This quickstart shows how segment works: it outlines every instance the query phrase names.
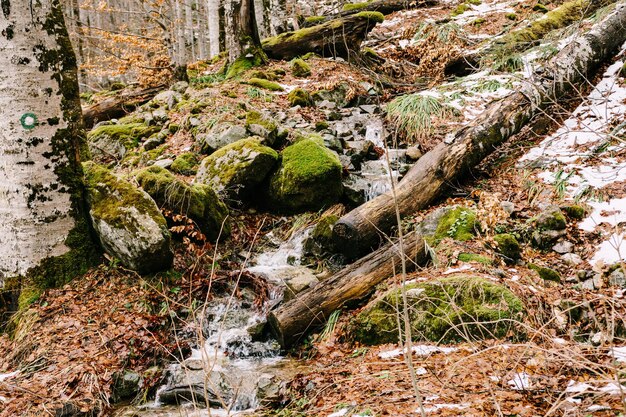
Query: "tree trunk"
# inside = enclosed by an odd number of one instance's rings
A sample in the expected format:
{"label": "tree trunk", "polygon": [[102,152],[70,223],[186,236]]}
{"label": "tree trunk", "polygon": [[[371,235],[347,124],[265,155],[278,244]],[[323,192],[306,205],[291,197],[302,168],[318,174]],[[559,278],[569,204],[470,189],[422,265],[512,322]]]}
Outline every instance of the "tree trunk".
{"label": "tree trunk", "polygon": [[86,127],[90,128],[98,122],[120,117],[132,111],[137,107],[145,103],[150,100],[165,87],[159,86],[130,93],[122,94],[102,101],[98,103],[84,108],[83,113],[84,122]]}
{"label": "tree trunk", "polygon": [[353,15],[333,20],[317,26],[296,31],[284,33],[275,37],[265,39],[262,43],[263,50],[270,58],[288,60],[312,52],[322,56],[327,56],[349,58],[351,54],[358,52],[361,44],[371,30],[383,19],[382,15],[375,13]]}
{"label": "tree trunk", "polygon": [[63,284],[83,271],[93,259],[93,246],[84,205],[80,159],[85,149],[78,90],[76,59],[70,43],[59,0],[43,0],[36,2],[1,0],[2,14],[0,18],[0,83],[2,106],[0,137],[0,264],[0,286],[15,284],[14,278],[24,278],[39,288]]}
{"label": "tree trunk", "polygon": [[[297,297],[270,313],[269,320],[273,333],[283,348],[287,348],[300,340],[303,336],[324,324],[331,313],[345,306],[361,301],[372,293],[377,285],[400,272],[402,254],[397,243],[389,243],[377,251],[348,266],[327,280],[297,295]],[[408,259],[408,265],[423,265],[428,261],[428,257],[423,239],[414,232],[404,237],[404,254]]]}
{"label": "tree trunk", "polygon": [[208,0],[207,13],[208,19],[209,53],[209,57],[212,58],[220,53],[220,25],[219,0]]}
{"label": "tree trunk", "polygon": [[[387,15],[397,11],[408,9],[425,7],[434,5],[438,3],[436,0],[379,0],[365,3],[361,3],[363,7],[358,7],[348,10],[344,10],[332,16],[328,16],[321,22],[325,22],[339,18],[348,16],[365,11],[373,11],[382,13],[383,15]],[[305,24],[305,27],[319,24],[320,22],[312,23]]]}
{"label": "tree trunk", "polygon": [[443,194],[458,179],[471,177],[471,170],[503,142],[518,132],[531,117],[537,114],[582,82],[598,68],[601,63],[612,57],[626,39],[626,2],[620,2],[613,11],[583,35],[578,37],[556,55],[547,65],[536,72],[530,82],[525,83],[523,89],[500,101],[492,103],[483,114],[466,127],[457,132],[452,140],[441,143],[421,158],[409,171],[396,188],[397,200],[389,193],[381,195],[350,212],[339,220],[333,230],[333,238],[336,245],[346,257],[353,259],[377,247],[381,241],[380,232],[386,233],[395,225],[394,204],[398,204],[402,216],[410,215],[426,207]]}

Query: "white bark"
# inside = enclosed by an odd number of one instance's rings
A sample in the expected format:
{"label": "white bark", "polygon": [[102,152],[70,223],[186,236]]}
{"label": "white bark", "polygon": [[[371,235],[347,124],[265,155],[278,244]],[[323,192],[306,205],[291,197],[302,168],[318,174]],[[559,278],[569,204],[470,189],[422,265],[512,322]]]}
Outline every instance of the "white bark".
{"label": "white bark", "polygon": [[43,27],[53,22],[57,31],[64,23],[62,19],[50,20],[54,0],[35,2],[23,0],[3,0],[0,19],[0,107],[2,114],[0,121],[0,255],[0,287],[4,286],[1,278],[24,276],[30,269],[39,265],[46,258],[63,255],[70,250],[65,243],[69,233],[76,225],[73,211],[70,185],[58,176],[58,172],[72,166],[75,162],[68,159],[73,150],[58,149],[60,135],[66,133],[72,122],[67,119],[67,107],[74,105],[62,99],[60,80],[69,75],[51,52],[72,53],[71,48],[59,45],[58,40]]}
{"label": "white bark", "polygon": [[207,14],[208,18],[209,46],[209,57],[211,58],[218,55],[220,52],[220,16],[219,14],[220,0],[208,0],[208,5]]}

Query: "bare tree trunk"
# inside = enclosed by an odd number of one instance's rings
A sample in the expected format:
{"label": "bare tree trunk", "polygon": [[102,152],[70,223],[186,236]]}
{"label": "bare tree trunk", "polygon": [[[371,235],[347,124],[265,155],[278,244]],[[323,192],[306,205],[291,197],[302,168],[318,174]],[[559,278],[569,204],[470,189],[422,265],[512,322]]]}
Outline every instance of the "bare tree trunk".
{"label": "bare tree trunk", "polygon": [[208,17],[209,51],[209,57],[217,56],[220,52],[220,15],[219,11],[220,5],[220,0],[208,0],[207,17]]}
{"label": "bare tree trunk", "polygon": [[4,34],[0,39],[0,97],[2,113],[0,135],[0,275],[0,287],[13,278],[24,277],[39,288],[65,283],[85,269],[93,258],[93,248],[84,205],[80,158],[85,149],[82,129],[77,76],[76,59],[69,40],[59,0],[44,0],[33,2],[3,0],[0,21],[0,31]]}
{"label": "bare tree trunk", "polygon": [[398,185],[395,202],[391,193],[384,194],[351,211],[339,220],[333,230],[333,239],[339,250],[349,258],[354,259],[377,247],[382,239],[380,233],[388,233],[395,224],[393,204],[397,203],[403,216],[413,214],[429,205],[460,178],[471,177],[470,171],[498,146],[518,132],[530,118],[577,86],[595,71],[601,63],[612,57],[626,39],[626,2],[621,1],[612,12],[583,35],[577,37],[550,61],[546,67],[538,70],[522,90],[500,101],[492,103],[483,114],[466,127],[458,131],[452,140],[441,143],[421,158],[409,171]]}

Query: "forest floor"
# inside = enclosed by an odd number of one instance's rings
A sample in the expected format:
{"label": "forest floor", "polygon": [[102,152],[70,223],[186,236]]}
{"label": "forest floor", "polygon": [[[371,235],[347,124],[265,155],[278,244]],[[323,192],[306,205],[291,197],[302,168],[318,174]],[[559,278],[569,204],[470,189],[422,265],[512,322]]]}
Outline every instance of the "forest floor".
{"label": "forest floor", "polygon": [[[626,309],[625,289],[608,278],[615,257],[602,261],[600,250],[612,236],[623,236],[625,207],[605,205],[625,198],[623,171],[610,171],[608,179],[580,198],[576,193],[583,177],[590,171],[605,172],[605,167],[621,167],[626,161],[622,135],[606,155],[587,159],[584,165],[555,167],[519,165],[520,160],[551,138],[565,135],[560,130],[578,106],[594,101],[586,96],[598,90],[604,99],[626,88],[626,79],[614,73],[602,76],[609,64],[579,93],[551,108],[472,172],[473,177],[455,184],[451,193],[432,207],[404,221],[410,228],[439,207],[458,205],[476,208],[483,232],[464,243],[446,239],[437,247],[437,262],[410,274],[406,280],[429,281],[458,272],[471,273],[505,285],[524,301],[527,313],[521,324],[526,336],[518,341],[469,340],[450,346],[416,342],[413,347],[414,371],[409,370],[401,345],[366,346],[353,342],[350,333],[351,321],[361,310],[343,311],[336,325],[323,334],[315,334],[290,354],[308,368],[289,381],[281,399],[257,411],[258,416],[419,416],[423,412],[429,416],[624,416],[626,389],[623,384],[626,367],[626,349],[615,329],[624,329]],[[49,290],[28,310],[20,313],[12,337],[0,336],[0,417],[37,416],[110,415],[118,374],[130,368],[145,378],[139,402],[152,398],[164,379],[163,363],[180,361],[190,352],[190,344],[180,337],[181,330],[195,335],[195,306],[231,289],[253,292],[259,309],[269,296],[269,286],[253,274],[243,272],[246,255],[262,246],[269,231],[287,236],[292,229],[314,222],[319,213],[308,216],[282,216],[250,209],[232,212],[234,230],[230,241],[215,244],[206,241],[186,219],[169,214],[176,240],[176,257],[173,271],[143,278],[109,260],[61,289]],[[455,15],[460,30],[443,39],[433,32],[428,43],[411,43],[424,23],[448,19],[458,6],[454,1],[438,7],[395,13],[373,32],[368,45],[388,61],[379,67],[364,69],[344,61],[312,58],[312,75],[304,79],[292,76],[287,62],[271,62],[263,71],[284,70],[287,75],[279,82],[289,90],[276,94],[235,81],[213,80],[221,63],[203,65],[195,81],[194,102],[207,104],[199,117],[188,108],[172,112],[170,121],[184,126],[192,117],[238,122],[250,107],[297,115],[308,126],[325,121],[326,114],[317,107],[289,109],[287,91],[298,88],[331,90],[346,81],[353,89],[348,94],[362,95],[363,82],[374,83],[381,78],[395,80],[375,99],[382,105],[399,95],[433,89],[452,81],[441,76],[454,51],[466,51],[480,39],[508,32],[535,14],[533,1],[490,1]],[[568,206],[574,203],[586,206],[584,219],[568,219],[565,237],[581,261],[574,264],[557,252],[523,245],[523,263],[511,266],[498,257],[492,238],[499,225],[525,224],[549,205]],[[432,131],[417,141],[424,153],[449,133],[469,120],[460,115],[433,119]],[[181,129],[168,138],[168,154],[186,153],[195,144],[191,129]],[[602,127],[616,128],[626,115],[626,97],[617,96]],[[529,265],[547,266],[561,275],[561,282],[545,281]],[[469,102],[479,113],[484,101],[496,98],[499,87]],[[502,217],[501,202],[512,203],[514,216]],[[465,252],[485,257],[490,262],[458,259]],[[585,319],[574,323],[569,312],[583,307]],[[574,151],[582,153],[597,142],[574,143]],[[613,79],[610,91],[593,89],[604,79]],[[397,277],[379,288],[375,297],[401,279]],[[118,173],[131,172],[137,166],[117,166]],[[619,256],[622,240],[615,240],[612,247]],[[328,263],[321,261],[313,267],[328,267]],[[581,281],[579,271],[591,274]],[[417,391],[412,383],[411,372],[417,381]],[[596,222],[590,230],[583,225]],[[551,9],[564,2],[552,2]]]}

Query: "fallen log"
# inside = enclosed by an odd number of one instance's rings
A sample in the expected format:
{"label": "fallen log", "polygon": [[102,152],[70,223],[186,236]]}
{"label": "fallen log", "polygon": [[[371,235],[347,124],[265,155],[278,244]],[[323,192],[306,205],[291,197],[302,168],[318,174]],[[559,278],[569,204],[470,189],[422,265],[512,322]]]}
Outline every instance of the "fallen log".
{"label": "fallen log", "polygon": [[[283,348],[291,346],[297,342],[309,332],[324,324],[332,312],[362,300],[372,293],[376,285],[398,273],[401,268],[401,255],[398,242],[388,244],[367,256],[348,266],[325,281],[301,293],[295,298],[271,312],[268,319],[274,335]],[[424,241],[421,236],[412,232],[405,237],[403,247],[408,266],[423,265],[429,260]]]}
{"label": "fallen log", "polygon": [[349,58],[351,54],[358,52],[361,44],[368,34],[377,24],[384,22],[384,17],[381,13],[364,11],[345,17],[338,18],[316,26],[282,34],[263,40],[262,45],[263,51],[271,58],[288,60],[311,52],[323,56]]}
{"label": "fallen log", "polygon": [[348,3],[344,5],[344,10],[336,14],[329,16],[314,16],[304,21],[304,27],[310,27],[335,19],[352,15],[361,12],[366,11],[381,12],[384,16],[401,10],[412,9],[436,5],[439,2],[435,0],[378,0],[361,3]]}
{"label": "fallen log", "polygon": [[97,122],[108,120],[115,118],[121,117],[131,112],[136,108],[152,99],[158,93],[163,90],[164,86],[160,86],[118,95],[117,95],[90,106],[83,107],[83,118],[85,127],[90,128],[94,126]]}
{"label": "fallen log", "polygon": [[626,2],[620,1],[611,12],[584,34],[575,38],[543,67],[537,70],[521,89],[506,98],[489,105],[484,113],[467,126],[457,131],[452,139],[444,141],[422,157],[409,171],[396,188],[396,198],[390,193],[384,194],[351,211],[340,219],[333,229],[333,240],[340,252],[350,259],[354,259],[378,246],[381,240],[380,233],[387,233],[395,224],[395,205],[397,204],[402,216],[410,215],[426,207],[439,197],[454,183],[461,179],[469,177],[472,169],[502,143],[518,132],[528,120],[580,84],[604,62],[615,54],[626,39]]}

